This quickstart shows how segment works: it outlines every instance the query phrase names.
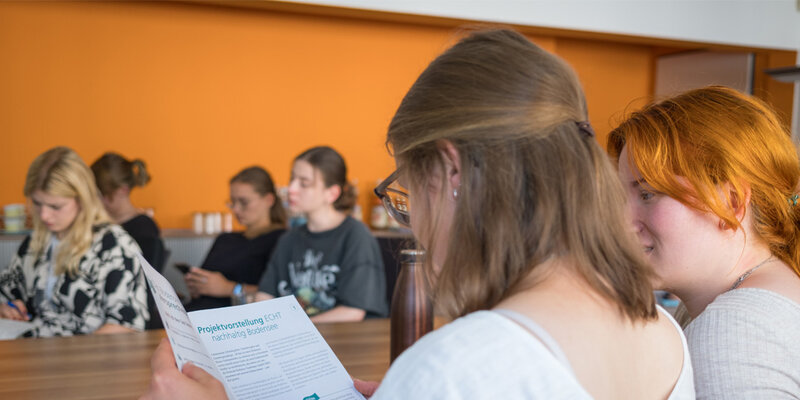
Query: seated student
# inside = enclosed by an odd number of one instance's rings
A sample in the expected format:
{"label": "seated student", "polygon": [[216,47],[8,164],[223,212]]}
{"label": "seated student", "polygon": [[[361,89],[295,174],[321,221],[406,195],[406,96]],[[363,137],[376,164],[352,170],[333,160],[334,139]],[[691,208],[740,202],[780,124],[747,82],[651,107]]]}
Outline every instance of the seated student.
{"label": "seated student", "polygon": [[155,221],[132,204],[130,197],[131,190],[135,187],[143,187],[149,182],[151,178],[143,161],[138,159],[130,161],[116,153],[107,152],[94,162],[91,167],[102,196],[103,204],[113,222],[122,226],[137,243],[142,251],[143,257],[158,271],[163,270],[164,245],[161,237],[160,230]]}
{"label": "seated student", "polygon": [[[474,32],[434,60],[410,88],[389,127],[388,138],[398,169],[377,188],[394,217],[410,226],[431,260],[423,268],[434,281],[436,308],[457,320],[424,336],[396,359],[372,398],[386,399],[694,399],[691,366],[681,329],[655,302],[650,281],[653,275],[624,216],[624,191],[609,160],[596,141],[588,124],[583,92],[573,71],[562,61],[511,30]],[[154,375],[146,399],[224,398],[222,386],[197,366],[187,365],[183,375],[177,370],[168,341],[163,341],[153,358]],[[396,181],[410,191],[388,194],[386,187]],[[367,393],[366,384],[357,381],[356,387]]]}
{"label": "seated student", "polygon": [[291,211],[306,214],[307,223],[289,231],[281,238],[260,283],[256,300],[263,300],[279,296],[294,294],[312,320],[317,322],[360,321],[366,316],[386,316],[388,312],[383,261],[377,241],[363,224],[350,217],[349,213],[356,200],[353,188],[347,182],[345,162],[339,153],[329,147],[314,147],[295,157],[288,192],[288,201]]}
{"label": "seated student", "polygon": [[620,176],[628,189],[632,215],[641,243],[660,278],[659,286],[669,289],[682,300],[693,321],[685,328],[693,363],[698,399],[767,399],[800,398],[800,282],[800,209],[798,191],[800,168],[797,151],[789,135],[772,110],[759,100],[725,87],[709,87],[690,91],[648,106],[633,115],[610,134],[607,149],[618,159]]}
{"label": "seated student", "polygon": [[261,167],[255,166],[242,170],[230,180],[230,208],[239,222],[246,228],[244,232],[224,233],[218,236],[200,268],[193,268],[184,276],[193,300],[187,305],[187,310],[195,310],[230,306],[232,293],[256,294],[257,286],[278,240],[285,230],[287,219],[285,211],[276,193],[273,181],[269,173]]}
{"label": "seated student", "polygon": [[32,336],[66,336],[79,334],[127,332],[144,329],[148,315],[145,279],[137,257],[140,250],[133,239],[119,226],[111,223],[102,205],[92,172],[73,150],[63,147],[56,147],[38,156],[30,166],[23,191],[33,205],[34,230],[21,244],[9,268],[0,273],[0,317],[18,320],[30,320],[34,326]]}
{"label": "seated student", "polygon": [[[113,221],[121,226],[138,244],[143,256],[157,271],[162,272],[165,261],[165,247],[158,227],[155,221],[132,204],[130,197],[130,192],[134,187],[146,185],[150,180],[150,176],[143,161],[138,159],[130,161],[116,153],[107,152],[92,164],[91,168],[101,194],[104,207]],[[162,329],[163,325],[150,290],[147,290],[148,309],[151,317],[146,324],[146,329]]]}

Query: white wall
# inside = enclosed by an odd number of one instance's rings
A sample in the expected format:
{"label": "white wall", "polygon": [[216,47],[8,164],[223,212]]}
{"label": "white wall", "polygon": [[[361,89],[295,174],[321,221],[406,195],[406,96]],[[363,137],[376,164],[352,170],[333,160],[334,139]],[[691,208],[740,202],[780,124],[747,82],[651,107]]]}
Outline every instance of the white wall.
{"label": "white wall", "polygon": [[754,47],[790,50],[800,50],[800,14],[797,0],[293,0],[293,2],[415,14],[502,23],[589,31]]}
{"label": "white wall", "polygon": [[656,59],[655,74],[654,97],[658,99],[677,94],[685,91],[710,85],[721,85],[730,87],[745,93],[752,94],[753,72],[754,57],[752,53],[736,52],[691,51],[660,56]]}

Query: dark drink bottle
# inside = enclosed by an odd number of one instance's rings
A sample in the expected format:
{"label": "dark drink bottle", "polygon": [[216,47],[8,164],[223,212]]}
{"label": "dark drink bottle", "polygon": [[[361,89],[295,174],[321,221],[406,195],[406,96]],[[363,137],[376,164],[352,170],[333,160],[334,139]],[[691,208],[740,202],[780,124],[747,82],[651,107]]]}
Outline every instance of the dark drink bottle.
{"label": "dark drink bottle", "polygon": [[400,254],[401,268],[399,272],[392,299],[391,310],[391,358],[392,362],[406,349],[422,336],[433,329],[433,308],[430,298],[426,292],[421,268],[425,257],[425,252],[421,250],[405,249]]}

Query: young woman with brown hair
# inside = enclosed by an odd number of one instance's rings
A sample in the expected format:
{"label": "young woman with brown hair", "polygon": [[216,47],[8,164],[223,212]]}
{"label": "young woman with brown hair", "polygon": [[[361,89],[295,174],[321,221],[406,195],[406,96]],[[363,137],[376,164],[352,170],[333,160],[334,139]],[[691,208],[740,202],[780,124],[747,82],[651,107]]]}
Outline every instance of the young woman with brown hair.
{"label": "young woman with brown hair", "polygon": [[347,169],[343,156],[328,146],[318,146],[304,151],[295,158],[288,190],[289,210],[306,215],[307,223],[291,230],[281,239],[260,283],[257,301],[290,294],[294,295],[314,322],[360,321],[366,317],[386,316],[388,309],[385,292],[385,272],[377,241],[363,224],[348,216],[356,200],[354,189],[347,181]]}
{"label": "young woman with brown hair", "polygon": [[230,199],[229,206],[239,223],[246,228],[243,232],[223,233],[216,238],[200,268],[193,268],[184,276],[192,298],[191,302],[186,306],[188,311],[231,306],[231,295],[255,295],[260,280],[279,239],[286,229],[287,219],[286,213],[277,194],[271,175],[263,167],[253,166],[244,169],[230,179]]}
{"label": "young woman with brown hair", "polygon": [[130,236],[134,238],[141,249],[143,257],[158,271],[162,271],[164,266],[165,248],[158,225],[152,218],[133,205],[129,195],[135,187],[144,187],[151,179],[144,162],[140,159],[128,160],[118,153],[107,152],[90,165],[102,197],[103,204],[112,221],[123,227]]}
{"label": "young woman with brown hair", "polygon": [[[396,359],[372,398],[381,399],[592,399],[661,399],[694,398],[690,362],[678,324],[656,306],[650,281],[654,274],[644,260],[624,215],[625,196],[615,171],[589,127],[583,93],[574,72],[562,61],[511,30],[494,30],[470,34],[432,62],[408,91],[390,125],[387,139],[398,169],[376,189],[392,215],[410,226],[430,257],[427,269],[439,312],[457,319],[423,337]],[[212,386],[204,378],[190,380],[168,365],[172,354],[166,343],[154,355],[154,398]],[[409,190],[387,189],[395,181]],[[183,370],[196,378],[196,367]],[[369,392],[360,381],[356,388]]]}

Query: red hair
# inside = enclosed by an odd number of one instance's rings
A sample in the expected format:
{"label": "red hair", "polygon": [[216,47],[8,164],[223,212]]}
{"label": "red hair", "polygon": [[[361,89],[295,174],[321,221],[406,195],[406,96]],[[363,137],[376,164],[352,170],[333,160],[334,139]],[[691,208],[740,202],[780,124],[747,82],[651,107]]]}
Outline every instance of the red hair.
{"label": "red hair", "polygon": [[[748,208],[752,213],[755,232],[768,246],[772,253],[786,263],[800,276],[800,246],[798,242],[800,226],[800,205],[793,205],[792,198],[797,192],[800,170],[797,151],[787,130],[782,126],[774,112],[761,101],[726,87],[713,86],[690,91],[648,106],[632,115],[609,135],[607,148],[612,157],[618,158],[626,145],[631,162],[641,173],[644,180],[655,189],[699,211],[710,211],[735,230],[742,227],[731,204],[732,196],[727,191],[721,195],[717,185],[731,184],[733,196],[744,200],[747,186],[751,196]],[[679,182],[678,177],[685,178],[689,185]]]}

